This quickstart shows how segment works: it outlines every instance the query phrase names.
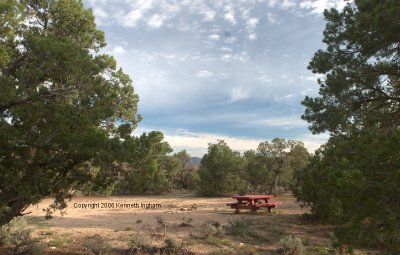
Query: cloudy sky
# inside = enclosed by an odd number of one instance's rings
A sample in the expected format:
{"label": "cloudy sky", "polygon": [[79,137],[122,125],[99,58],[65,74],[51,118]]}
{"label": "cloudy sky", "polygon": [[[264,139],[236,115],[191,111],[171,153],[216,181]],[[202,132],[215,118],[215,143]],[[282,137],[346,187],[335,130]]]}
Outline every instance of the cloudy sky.
{"label": "cloudy sky", "polygon": [[347,3],[343,0],[144,0],[84,0],[85,6],[93,9],[98,27],[105,32],[108,45],[105,51],[115,57],[119,65],[133,79],[134,87],[140,98],[139,110],[144,118],[140,124],[137,133],[160,129],[176,152],[184,148],[193,156],[201,156],[206,152],[208,143],[223,139],[235,150],[256,149],[260,142],[279,137],[303,141],[311,152],[327,140],[327,135],[312,136],[308,128],[308,124],[300,118],[305,108],[300,104],[306,95],[316,96],[318,91],[317,76],[307,70],[307,66],[315,51],[325,47],[321,41],[325,23],[322,13],[325,8],[342,8]]}

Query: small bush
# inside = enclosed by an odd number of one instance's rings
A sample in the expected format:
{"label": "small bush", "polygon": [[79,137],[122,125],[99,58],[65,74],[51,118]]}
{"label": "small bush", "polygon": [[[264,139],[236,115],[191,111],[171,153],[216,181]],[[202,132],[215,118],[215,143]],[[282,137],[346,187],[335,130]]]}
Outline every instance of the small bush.
{"label": "small bush", "polygon": [[304,252],[304,248],[301,240],[299,237],[295,237],[295,236],[290,235],[281,239],[280,242],[281,247],[277,251],[285,255],[302,255]]}
{"label": "small bush", "polygon": [[125,229],[125,231],[132,231],[133,229],[134,228],[130,225],[128,225]]}
{"label": "small bush", "polygon": [[137,220],[136,221],[137,225],[138,224],[142,223],[142,221],[143,220],[139,219]]}
{"label": "small bush", "polygon": [[70,242],[72,240],[68,240],[62,237],[60,237],[55,239],[54,239],[48,242],[48,246],[55,247],[62,247],[66,244]]}
{"label": "small bush", "polygon": [[176,250],[179,249],[180,246],[177,239],[173,237],[167,237],[164,242],[165,242],[165,247],[168,248]]}
{"label": "small bush", "polygon": [[14,246],[14,253],[16,254],[22,251],[27,249],[28,245],[30,245],[33,241],[31,238],[31,230],[28,226],[27,222],[24,218],[20,217],[15,217],[7,224],[1,226],[0,231],[0,244],[6,244]]}
{"label": "small bush", "polygon": [[253,220],[248,218],[244,218],[242,217],[241,219],[231,220],[228,221],[228,231],[231,235],[238,236],[246,236],[250,233],[248,232],[254,232],[253,229],[252,224],[253,226]]}
{"label": "small bush", "polygon": [[111,249],[111,245],[102,237],[98,235],[95,236],[90,238],[88,238],[86,239],[83,245],[85,247],[96,255],[103,255],[110,251]]}
{"label": "small bush", "polygon": [[152,247],[152,239],[150,235],[146,233],[140,233],[138,232],[134,238],[130,241],[130,246],[132,251],[144,250],[148,249]]}
{"label": "small bush", "polygon": [[185,246],[183,242],[179,243],[177,239],[173,237],[167,237],[164,242],[165,242],[165,246],[161,248],[160,252],[163,252],[160,254],[173,255],[194,255],[194,253],[190,251],[190,249],[186,247]]}
{"label": "small bush", "polygon": [[205,224],[203,228],[203,234],[205,238],[212,237],[220,237],[223,235],[223,231],[222,226],[218,223],[220,222],[209,222]]}

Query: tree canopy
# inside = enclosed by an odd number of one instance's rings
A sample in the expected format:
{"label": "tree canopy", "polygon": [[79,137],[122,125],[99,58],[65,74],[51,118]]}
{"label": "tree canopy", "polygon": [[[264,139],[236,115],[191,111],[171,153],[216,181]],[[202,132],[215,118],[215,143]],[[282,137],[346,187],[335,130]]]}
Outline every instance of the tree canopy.
{"label": "tree canopy", "polygon": [[400,250],[400,214],[400,188],[400,157],[399,153],[400,109],[400,2],[393,0],[355,0],[340,11],[335,9],[325,10],[324,15],[327,21],[323,42],[327,45],[326,49],[317,51],[311,61],[309,67],[313,72],[323,75],[318,81],[320,85],[319,98],[306,97],[302,104],[307,107],[303,118],[311,124],[310,128],[313,133],[330,132],[332,138],[312,157],[310,165],[296,176],[297,188],[294,193],[302,203],[310,205],[315,215],[336,225],[335,232],[341,244],[354,244],[373,245],[383,247],[392,254],[398,254]]}
{"label": "tree canopy", "polygon": [[134,91],[131,79],[121,69],[117,69],[116,61],[110,56],[98,52],[106,45],[103,32],[97,29],[92,11],[84,8],[81,1],[73,0],[39,1],[27,1],[5,0],[0,2],[0,148],[0,224],[6,223],[13,217],[19,215],[29,204],[37,202],[43,197],[52,195],[56,198],[55,207],[65,207],[63,200],[73,188],[90,180],[98,185],[106,186],[113,182],[121,165],[117,162],[124,159],[124,143],[132,139],[129,135],[140,120],[137,110],[138,97]]}
{"label": "tree canopy", "polygon": [[219,140],[216,144],[209,144],[208,151],[203,157],[201,161],[201,165],[199,171],[199,175],[200,179],[199,186],[201,194],[206,195],[221,195],[236,192],[246,187],[246,183],[243,177],[243,172],[245,164],[239,152],[233,151],[223,140]]}
{"label": "tree canopy", "polygon": [[257,192],[278,194],[278,188],[285,190],[292,188],[293,180],[293,176],[297,171],[301,172],[308,163],[309,159],[309,154],[301,142],[279,138],[275,138],[271,142],[267,141],[260,143],[256,151],[253,150],[245,151],[242,156],[239,152],[233,151],[222,139],[215,144],[209,144],[208,152],[203,156],[199,172],[199,183],[200,193],[207,195],[218,195],[238,193]]}
{"label": "tree canopy", "polygon": [[325,29],[323,42],[328,45],[326,49],[317,51],[308,67],[315,73],[323,74],[325,76],[319,79],[320,88],[319,92],[320,96],[315,98],[306,97],[302,104],[307,107],[303,118],[312,124],[310,129],[315,133],[328,131],[334,134],[347,133],[352,130],[359,130],[365,127],[374,127],[389,131],[399,127],[400,119],[400,56],[399,38],[400,24],[400,2],[395,0],[357,0],[340,11],[335,9],[325,10],[324,14],[327,24]]}

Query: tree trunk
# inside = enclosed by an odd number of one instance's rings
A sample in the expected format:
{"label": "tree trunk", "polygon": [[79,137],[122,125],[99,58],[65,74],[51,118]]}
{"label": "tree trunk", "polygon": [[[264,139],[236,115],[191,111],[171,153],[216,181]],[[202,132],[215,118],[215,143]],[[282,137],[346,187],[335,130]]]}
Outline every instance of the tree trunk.
{"label": "tree trunk", "polygon": [[285,163],[283,159],[279,158],[275,159],[278,161],[278,168],[274,171],[272,185],[271,183],[270,190],[270,194],[276,195],[277,194],[279,179],[280,176],[283,171],[283,168]]}
{"label": "tree trunk", "polygon": [[[21,201],[18,196],[14,197],[10,197],[7,199],[5,199],[6,201],[3,200],[4,196],[2,196],[2,198],[0,210],[0,226],[4,225],[11,221],[14,217],[21,216],[23,215],[23,211],[30,205],[28,203],[28,205]],[[6,195],[10,195],[12,194],[8,194]]]}
{"label": "tree trunk", "polygon": [[272,184],[271,184],[269,193],[275,195],[276,195],[278,189],[278,185],[280,174],[280,172],[274,172]]}

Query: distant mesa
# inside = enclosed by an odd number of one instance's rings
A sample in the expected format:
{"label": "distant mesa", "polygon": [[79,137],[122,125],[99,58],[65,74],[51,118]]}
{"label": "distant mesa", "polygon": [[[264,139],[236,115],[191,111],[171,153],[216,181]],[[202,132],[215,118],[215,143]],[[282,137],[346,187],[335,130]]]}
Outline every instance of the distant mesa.
{"label": "distant mesa", "polygon": [[201,158],[197,157],[191,157],[190,160],[190,164],[193,166],[200,166]]}

